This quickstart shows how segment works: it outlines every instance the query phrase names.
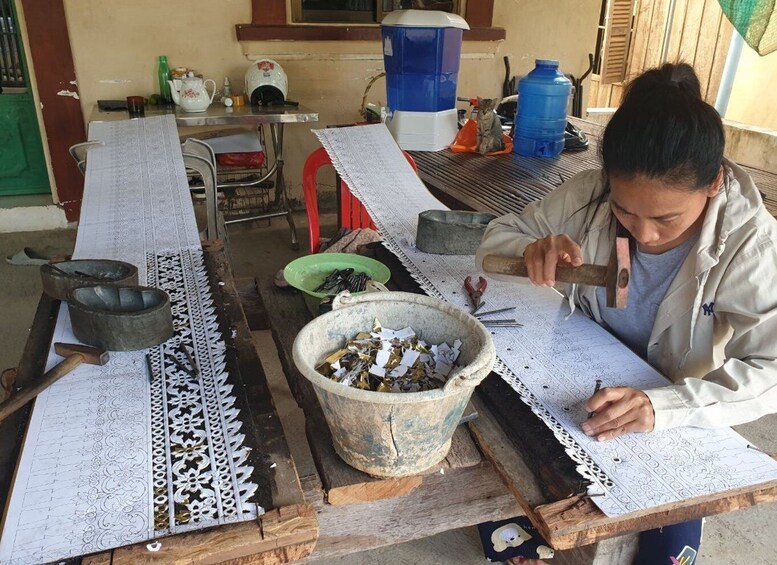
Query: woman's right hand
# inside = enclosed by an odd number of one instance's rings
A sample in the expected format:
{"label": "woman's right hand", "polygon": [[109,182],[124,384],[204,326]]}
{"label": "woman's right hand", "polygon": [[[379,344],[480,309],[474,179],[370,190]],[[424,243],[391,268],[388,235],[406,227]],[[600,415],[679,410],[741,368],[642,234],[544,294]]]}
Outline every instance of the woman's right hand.
{"label": "woman's right hand", "polygon": [[565,234],[554,235],[539,239],[527,246],[523,253],[529,277],[532,283],[542,286],[553,286],[555,282],[556,265],[560,263],[576,267],[582,265],[583,261],[580,246]]}

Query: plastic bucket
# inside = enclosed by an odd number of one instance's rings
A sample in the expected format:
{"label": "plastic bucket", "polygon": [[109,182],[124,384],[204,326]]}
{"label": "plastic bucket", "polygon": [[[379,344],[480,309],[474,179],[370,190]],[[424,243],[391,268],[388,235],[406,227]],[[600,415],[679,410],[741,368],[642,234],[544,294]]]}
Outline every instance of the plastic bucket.
{"label": "plastic bucket", "polygon": [[[380,292],[354,296],[337,297],[333,311],[319,316],[304,327],[295,340],[293,348],[294,361],[301,373],[312,383],[331,432],[336,453],[349,465],[374,476],[393,477],[417,474],[437,464],[447,455],[453,434],[474,388],[490,373],[495,361],[495,349],[489,332],[476,318],[442,301],[422,295],[397,292]],[[431,344],[461,340],[462,344],[457,368],[453,370],[443,389],[412,393],[386,393],[363,390],[340,384],[318,373],[315,368],[331,353],[343,347],[346,341],[360,332],[371,330],[376,317],[384,327],[398,329],[411,326],[420,338]]]}

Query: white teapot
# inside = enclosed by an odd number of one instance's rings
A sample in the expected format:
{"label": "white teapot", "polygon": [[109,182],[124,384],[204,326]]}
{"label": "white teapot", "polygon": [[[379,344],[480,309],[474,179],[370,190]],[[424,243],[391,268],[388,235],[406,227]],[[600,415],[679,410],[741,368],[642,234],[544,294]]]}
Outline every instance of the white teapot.
{"label": "white teapot", "polygon": [[[173,100],[184,112],[205,112],[212,102],[216,89],[215,81],[211,79],[203,79],[196,77],[181,78],[181,84],[180,91],[176,90],[175,85],[173,81],[169,81]],[[206,86],[208,82],[212,83],[212,93],[208,94]]]}

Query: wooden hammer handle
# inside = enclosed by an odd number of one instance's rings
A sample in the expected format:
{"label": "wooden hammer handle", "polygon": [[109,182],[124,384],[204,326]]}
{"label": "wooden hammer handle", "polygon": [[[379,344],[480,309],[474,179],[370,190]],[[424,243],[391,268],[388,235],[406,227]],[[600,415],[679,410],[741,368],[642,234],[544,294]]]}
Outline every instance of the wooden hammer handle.
{"label": "wooden hammer handle", "polygon": [[33,399],[44,390],[55,382],[69,373],[86,360],[83,354],[78,353],[69,356],[43,375],[38,382],[28,388],[18,391],[0,405],[0,422]]}
{"label": "wooden hammer handle", "polygon": [[[576,267],[560,264],[556,266],[555,280],[560,282],[605,287],[607,280],[607,266],[587,264]],[[508,275],[522,277],[528,277],[528,271],[523,257],[513,257],[494,255],[486,255],[483,261],[483,270],[487,273]]]}

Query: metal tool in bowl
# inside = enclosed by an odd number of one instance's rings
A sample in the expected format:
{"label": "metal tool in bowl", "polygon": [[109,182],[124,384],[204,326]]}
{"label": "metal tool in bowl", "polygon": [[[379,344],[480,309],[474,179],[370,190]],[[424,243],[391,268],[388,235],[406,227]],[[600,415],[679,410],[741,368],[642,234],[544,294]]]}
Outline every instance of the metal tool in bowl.
{"label": "metal tool in bowl", "polygon": [[105,285],[128,286],[136,286],[138,282],[138,269],[132,264],[120,261],[101,259],[81,259],[43,265],[40,268],[43,289],[46,294],[58,300],[66,300],[73,289],[86,286]]}
{"label": "metal tool in bowl", "polygon": [[383,284],[389,281],[391,274],[389,268],[382,263],[371,258],[349,253],[317,253],[298,258],[286,265],[283,272],[284,277],[289,285],[301,291],[306,305],[313,316],[320,314],[319,305],[322,299],[336,295],[337,291],[316,291],[333,271],[347,269],[353,269],[353,273],[364,274],[372,281]]}
{"label": "metal tool in bowl", "polygon": [[144,349],[168,340],[174,332],[169,296],[164,291],[154,288],[136,286],[130,287],[121,287],[106,285],[98,285],[73,289],[68,297],[68,306],[74,335],[81,342],[112,351],[128,351]]}
{"label": "metal tool in bowl", "polygon": [[452,255],[471,255],[475,253],[481,241],[487,225],[492,220],[496,218],[495,214],[468,211],[442,210],[427,210],[419,214],[417,228],[416,247],[426,253]]}

